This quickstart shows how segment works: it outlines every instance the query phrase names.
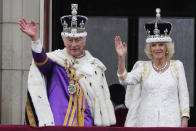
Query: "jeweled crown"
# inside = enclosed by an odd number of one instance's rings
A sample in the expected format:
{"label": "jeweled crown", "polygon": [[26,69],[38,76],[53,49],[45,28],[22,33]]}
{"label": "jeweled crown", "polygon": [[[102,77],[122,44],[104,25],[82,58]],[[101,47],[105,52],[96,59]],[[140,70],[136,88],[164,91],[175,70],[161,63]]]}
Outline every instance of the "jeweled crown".
{"label": "jeweled crown", "polygon": [[72,15],[70,15],[62,16],[60,20],[61,20],[61,23],[63,27],[63,31],[61,32],[61,36],[64,37],[85,37],[87,36],[86,27],[87,22],[88,18],[86,16],[78,15],[77,16],[78,4],[71,4],[71,8],[72,12],[71,10]]}
{"label": "jeweled crown", "polygon": [[159,42],[172,42],[172,40],[170,36],[171,28],[172,28],[172,24],[169,22],[165,22],[161,20],[161,15],[160,13],[161,11],[158,7],[156,10],[156,18],[155,22],[151,23],[146,23],[145,26],[147,36],[146,41],[146,43]]}

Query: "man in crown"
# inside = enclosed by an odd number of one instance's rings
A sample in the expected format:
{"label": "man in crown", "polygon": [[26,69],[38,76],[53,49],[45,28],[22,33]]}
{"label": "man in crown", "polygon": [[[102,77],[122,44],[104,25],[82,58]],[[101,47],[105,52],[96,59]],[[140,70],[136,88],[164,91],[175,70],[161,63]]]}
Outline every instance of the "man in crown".
{"label": "man in crown", "polygon": [[63,50],[56,50],[46,54],[38,37],[38,27],[32,20],[30,24],[25,18],[19,20],[20,30],[32,39],[32,47],[33,62],[30,68],[28,82],[28,94],[26,108],[26,123],[33,126],[57,125],[70,126],[107,126],[114,125],[116,121],[112,104],[110,100],[110,95],[104,72],[106,68],[101,61],[91,55],[88,51],[83,49],[86,43],[87,32],[85,31],[85,27],[88,17],[77,15],[77,4],[72,4],[72,15],[61,17],[61,22],[63,26],[63,30],[61,34],[65,47]]}

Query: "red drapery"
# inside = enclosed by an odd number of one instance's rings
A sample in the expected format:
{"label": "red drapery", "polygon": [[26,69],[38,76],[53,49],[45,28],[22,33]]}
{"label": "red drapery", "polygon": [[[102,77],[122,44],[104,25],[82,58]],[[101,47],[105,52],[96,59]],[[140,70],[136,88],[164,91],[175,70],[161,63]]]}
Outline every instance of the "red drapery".
{"label": "red drapery", "polygon": [[0,131],[36,131],[42,130],[40,131],[196,131],[196,127],[180,128],[176,128],[158,127],[141,128],[127,127],[71,127],[55,126],[37,127],[28,126],[20,125],[0,125]]}

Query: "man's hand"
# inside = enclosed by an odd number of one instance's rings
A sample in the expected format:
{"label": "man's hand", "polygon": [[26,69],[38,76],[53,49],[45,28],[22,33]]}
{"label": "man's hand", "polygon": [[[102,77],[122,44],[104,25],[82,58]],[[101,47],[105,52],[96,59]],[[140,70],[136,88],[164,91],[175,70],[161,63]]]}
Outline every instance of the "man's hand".
{"label": "man's hand", "polygon": [[23,18],[19,20],[20,30],[30,37],[32,41],[35,41],[39,39],[38,36],[38,28],[37,24],[33,21],[30,22],[32,23],[28,23],[28,21],[24,18]]}

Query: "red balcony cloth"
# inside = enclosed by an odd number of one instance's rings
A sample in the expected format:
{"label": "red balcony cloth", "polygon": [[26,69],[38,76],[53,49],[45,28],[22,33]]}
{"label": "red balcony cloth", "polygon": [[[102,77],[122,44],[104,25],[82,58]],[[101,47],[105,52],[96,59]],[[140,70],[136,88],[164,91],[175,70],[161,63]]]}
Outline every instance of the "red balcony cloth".
{"label": "red balcony cloth", "polygon": [[196,127],[181,128],[177,127],[172,128],[162,127],[153,127],[143,128],[125,127],[71,127],[55,126],[37,127],[28,126],[24,125],[0,125],[0,131],[196,131]]}

